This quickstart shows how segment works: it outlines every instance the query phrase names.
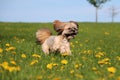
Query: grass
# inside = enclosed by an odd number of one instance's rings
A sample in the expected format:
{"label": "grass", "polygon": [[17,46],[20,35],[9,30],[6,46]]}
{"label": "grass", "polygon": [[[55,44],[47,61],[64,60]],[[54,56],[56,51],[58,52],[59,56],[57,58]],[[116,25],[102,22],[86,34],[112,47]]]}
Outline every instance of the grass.
{"label": "grass", "polygon": [[76,37],[76,38],[71,40],[70,42],[71,46],[72,56],[63,56],[59,54],[55,55],[56,54],[51,54],[47,56],[45,56],[41,49],[41,46],[36,44],[35,33],[39,28],[46,27],[50,29],[53,33],[54,35],[57,34],[53,29],[52,23],[2,23],[1,21],[0,26],[0,79],[3,80],[120,80],[120,28],[120,23],[79,23],[79,33]]}

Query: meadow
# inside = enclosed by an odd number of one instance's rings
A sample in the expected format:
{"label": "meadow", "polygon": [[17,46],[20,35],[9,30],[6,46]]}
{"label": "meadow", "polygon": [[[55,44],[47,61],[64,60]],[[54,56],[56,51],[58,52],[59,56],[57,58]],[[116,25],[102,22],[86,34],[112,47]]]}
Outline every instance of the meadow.
{"label": "meadow", "polygon": [[38,29],[41,28],[45,27],[50,29],[53,33],[53,35],[54,35],[58,34],[53,30],[53,26],[52,23],[8,23],[0,22],[0,80],[120,80],[120,23],[79,23],[79,34],[73,39],[70,42],[72,54],[71,56],[63,55],[58,54],[60,53],[51,53],[50,55],[46,55],[42,52],[41,47],[40,45],[36,44],[36,41],[35,34]]}

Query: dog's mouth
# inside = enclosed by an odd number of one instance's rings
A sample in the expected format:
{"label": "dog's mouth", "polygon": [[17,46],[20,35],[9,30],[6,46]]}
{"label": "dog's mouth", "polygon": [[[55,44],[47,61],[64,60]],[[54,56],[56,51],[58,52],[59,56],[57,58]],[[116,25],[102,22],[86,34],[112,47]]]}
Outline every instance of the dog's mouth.
{"label": "dog's mouth", "polygon": [[70,34],[65,34],[66,37],[77,35],[77,33],[72,33]]}

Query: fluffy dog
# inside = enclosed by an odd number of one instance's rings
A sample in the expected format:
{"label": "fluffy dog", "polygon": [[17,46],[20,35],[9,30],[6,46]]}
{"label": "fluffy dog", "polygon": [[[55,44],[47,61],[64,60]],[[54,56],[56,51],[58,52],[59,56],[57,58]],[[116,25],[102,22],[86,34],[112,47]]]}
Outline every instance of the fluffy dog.
{"label": "fluffy dog", "polygon": [[78,33],[78,26],[79,26],[77,22],[73,21],[66,22],[62,22],[58,20],[55,20],[53,24],[55,31],[58,32],[58,35],[64,34],[67,38],[69,40],[75,37]]}
{"label": "fluffy dog", "polygon": [[71,55],[69,40],[73,38],[78,32],[78,24],[72,21],[68,22],[64,23],[66,22],[61,22],[57,20],[55,22],[54,20],[53,26],[54,24],[54,28],[58,33],[58,35],[54,36],[49,29],[41,29],[36,32],[36,37],[38,42],[42,45],[42,49],[45,54],[49,54],[51,52],[55,52],[59,51],[61,54],[68,53],[66,54]]}
{"label": "fluffy dog", "polygon": [[49,54],[51,52],[55,52],[59,51],[61,53],[68,53],[66,54],[71,55],[70,46],[70,45],[67,39],[64,35],[52,36],[52,32],[51,34],[50,30],[46,29],[41,29],[37,31],[36,36],[37,40],[39,41],[42,46],[42,49],[45,54]]}

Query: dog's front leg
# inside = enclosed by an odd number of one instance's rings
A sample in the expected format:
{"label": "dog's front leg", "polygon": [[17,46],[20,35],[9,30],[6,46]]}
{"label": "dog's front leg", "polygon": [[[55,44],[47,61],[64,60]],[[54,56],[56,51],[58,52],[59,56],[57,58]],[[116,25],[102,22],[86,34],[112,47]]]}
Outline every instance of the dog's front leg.
{"label": "dog's front leg", "polygon": [[49,46],[44,44],[43,43],[42,48],[43,52],[47,55],[49,54]]}
{"label": "dog's front leg", "polygon": [[67,46],[66,49],[67,54],[70,55],[71,55],[71,53],[70,46]]}
{"label": "dog's front leg", "polygon": [[63,54],[71,55],[71,51],[69,46],[62,46],[60,49],[60,53]]}

